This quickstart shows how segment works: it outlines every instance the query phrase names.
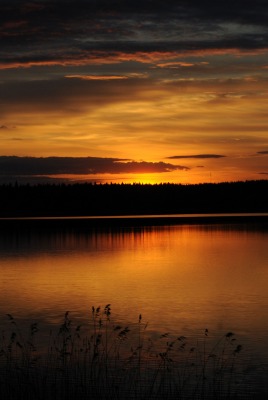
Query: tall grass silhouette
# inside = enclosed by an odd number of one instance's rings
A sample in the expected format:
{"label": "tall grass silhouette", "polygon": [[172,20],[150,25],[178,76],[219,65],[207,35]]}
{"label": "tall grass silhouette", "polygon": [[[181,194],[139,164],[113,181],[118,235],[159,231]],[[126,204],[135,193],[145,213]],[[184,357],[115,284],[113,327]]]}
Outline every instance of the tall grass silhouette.
{"label": "tall grass silhouette", "polygon": [[11,328],[9,332],[3,332],[1,337],[0,358],[0,399],[10,400],[25,399],[33,400],[66,399],[142,399],[146,400],[175,399],[190,400],[213,399],[239,399],[254,398],[254,392],[250,385],[241,353],[242,347],[237,341],[235,335],[230,331],[213,343],[206,329],[198,339],[189,341],[184,335],[176,336],[166,333],[156,336],[148,333],[147,324],[143,322],[142,315],[130,326],[121,326],[112,320],[110,303],[104,307],[92,307],[91,317],[87,326],[75,325],[66,311],[61,324],[54,333],[50,332],[45,347],[42,340],[38,342],[40,331],[37,323],[30,324],[28,332],[22,332],[14,317],[8,313]]}

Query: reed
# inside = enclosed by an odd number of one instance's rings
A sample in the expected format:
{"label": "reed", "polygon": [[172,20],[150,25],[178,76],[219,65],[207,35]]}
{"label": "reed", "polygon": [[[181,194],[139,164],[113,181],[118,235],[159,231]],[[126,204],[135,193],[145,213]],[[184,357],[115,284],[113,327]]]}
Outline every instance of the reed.
{"label": "reed", "polygon": [[131,326],[122,326],[113,322],[111,315],[111,307],[109,303],[104,308],[92,307],[91,317],[86,326],[75,325],[70,317],[70,313],[66,312],[61,323],[56,332],[49,334],[48,343],[45,347],[39,336],[40,332],[38,323],[31,323],[28,332],[22,332],[12,314],[7,316],[10,322],[10,332],[3,332],[1,337],[0,358],[0,398],[7,400],[51,400],[85,399],[152,400],[164,399],[200,400],[211,399],[216,400],[257,398],[241,356],[242,346],[238,344],[235,335],[229,331],[215,343],[211,341],[208,330],[204,331],[203,335],[193,342],[182,336],[175,337],[169,333],[165,333],[153,339],[147,331],[147,324],[143,322],[141,314]]}

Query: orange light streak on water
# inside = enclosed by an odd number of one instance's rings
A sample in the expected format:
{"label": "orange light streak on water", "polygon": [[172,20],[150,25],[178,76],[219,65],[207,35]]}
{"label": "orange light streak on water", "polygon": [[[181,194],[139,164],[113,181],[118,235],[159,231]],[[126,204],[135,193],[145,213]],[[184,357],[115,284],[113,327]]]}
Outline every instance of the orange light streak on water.
{"label": "orange light streak on water", "polygon": [[244,335],[256,332],[263,334],[268,331],[267,315],[268,303],[266,283],[268,279],[268,268],[267,233],[234,228],[230,226],[215,225],[199,226],[182,225],[169,227],[124,229],[120,231],[94,232],[78,235],[70,232],[65,234],[19,238],[12,248],[1,249],[1,272],[0,295],[2,315],[8,312],[22,319],[37,319],[46,325],[59,324],[65,311],[69,310],[73,316],[82,319],[89,318],[92,305],[97,306],[112,303],[112,312],[116,318],[128,323],[137,320],[139,313],[143,314],[143,319],[149,322],[148,330],[163,332],[169,331],[183,334],[208,328],[221,332],[232,330]]}

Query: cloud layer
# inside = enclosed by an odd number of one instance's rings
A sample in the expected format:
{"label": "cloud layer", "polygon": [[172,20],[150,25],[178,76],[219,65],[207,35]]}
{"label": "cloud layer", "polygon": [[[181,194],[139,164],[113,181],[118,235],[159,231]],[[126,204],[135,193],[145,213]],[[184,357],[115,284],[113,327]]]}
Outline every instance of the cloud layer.
{"label": "cloud layer", "polygon": [[[158,53],[174,53],[206,51],[227,51],[231,50],[252,51],[267,49],[268,36],[267,23],[268,14],[266,1],[256,0],[252,8],[252,2],[239,0],[227,5],[224,1],[172,1],[135,1],[69,0],[64,2],[42,1],[21,2],[17,0],[11,2],[3,0],[1,4],[1,19],[0,42],[2,54],[0,66],[27,65],[53,63],[64,65],[71,63],[83,64],[89,61],[100,61],[107,57],[116,61],[127,58],[130,53],[133,58],[145,55],[144,58],[161,58]],[[8,51],[13,45],[13,52]]]}
{"label": "cloud layer", "polygon": [[169,172],[177,170],[186,170],[190,168],[184,166],[180,166],[161,162],[156,163],[146,162],[138,162],[129,160],[108,158],[86,157],[54,157],[40,158],[32,157],[0,156],[0,175],[8,176],[41,175],[62,175],[66,174],[83,175],[108,174],[133,173],[158,173]]}
{"label": "cloud layer", "polygon": [[172,156],[166,158],[170,159],[215,159],[225,157],[224,155],[210,154],[199,154],[195,155],[190,155],[176,156]]}
{"label": "cloud layer", "polygon": [[[0,18],[0,156],[17,156],[17,159],[1,159],[3,171],[10,176],[18,170],[35,174],[102,174],[107,173],[118,174],[160,174],[162,179],[169,180],[169,172],[179,182],[197,182],[213,178],[217,181],[224,180],[253,179],[267,169],[268,127],[267,105],[268,97],[268,2],[260,0],[254,2],[238,0],[231,3],[225,1],[171,0],[135,0],[74,0],[58,1],[46,0],[12,1],[2,0]],[[167,163],[166,160],[184,160],[183,166]],[[196,168],[196,159],[202,159],[202,168]]]}

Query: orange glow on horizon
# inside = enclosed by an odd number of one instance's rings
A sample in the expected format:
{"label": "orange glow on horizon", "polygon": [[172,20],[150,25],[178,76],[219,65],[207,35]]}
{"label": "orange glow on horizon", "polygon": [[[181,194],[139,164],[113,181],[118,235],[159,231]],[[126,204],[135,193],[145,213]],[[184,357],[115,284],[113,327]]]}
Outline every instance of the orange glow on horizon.
{"label": "orange glow on horizon", "polygon": [[[1,155],[28,157],[86,157],[115,158],[139,162],[172,164],[171,172],[152,173],[148,174],[148,170],[115,174],[78,177],[82,179],[117,182],[156,183],[166,182],[183,183],[195,183],[263,179],[268,174],[267,163],[267,155],[258,153],[268,149],[267,128],[267,105],[268,95],[265,78],[254,75],[245,75],[238,78],[222,78],[212,79],[192,76],[182,77],[180,72],[173,72],[166,78],[151,79],[148,69],[146,72],[97,73],[66,73],[60,81],[55,80],[55,94],[53,98],[49,90],[46,94],[46,81],[42,82],[38,93],[39,81],[28,81],[32,89],[25,101],[21,101],[19,96],[25,96],[23,83],[21,94],[16,92],[17,101],[13,101],[3,113],[0,125]],[[177,65],[186,71],[193,65],[197,68],[211,68],[211,63],[204,58],[191,62],[173,59],[174,53],[149,54],[145,53],[145,57],[153,57],[159,64],[159,70]],[[197,158],[203,154],[225,156],[221,158]],[[174,156],[183,157],[175,159],[169,158]]]}

